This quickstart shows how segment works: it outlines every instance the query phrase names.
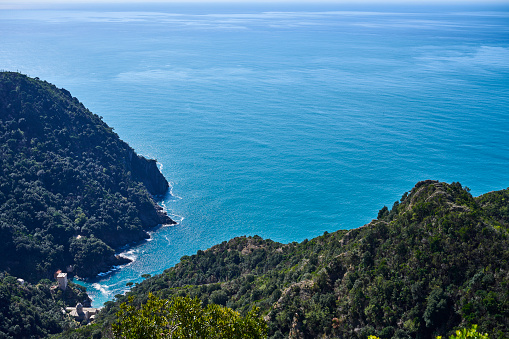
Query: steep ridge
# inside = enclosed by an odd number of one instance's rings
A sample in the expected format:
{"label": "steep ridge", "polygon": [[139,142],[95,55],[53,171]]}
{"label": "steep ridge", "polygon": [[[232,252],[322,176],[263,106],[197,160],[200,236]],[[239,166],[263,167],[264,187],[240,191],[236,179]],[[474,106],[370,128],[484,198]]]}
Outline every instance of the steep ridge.
{"label": "steep ridge", "polygon": [[233,239],[191,256],[184,256],[176,266],[135,286],[126,296],[119,296],[116,301],[107,303],[99,324],[105,328],[113,321],[119,304],[131,297],[138,303],[144,302],[149,292],[166,298],[172,295],[198,296],[204,303],[218,303],[246,313],[253,306],[261,307],[269,326],[269,338],[365,338],[369,335],[376,335],[382,338],[434,338],[438,335],[446,335],[459,326],[478,324],[481,331],[489,333],[491,338],[509,338],[509,189],[491,192],[475,198],[458,183],[449,184],[428,180],[419,183],[390,209],[384,206],[375,220],[360,228],[348,231],[342,230],[298,243],[282,244],[257,237],[242,237]]}
{"label": "steep ridge", "polygon": [[143,157],[135,154],[134,150],[130,149],[128,153],[128,157],[129,159],[127,163],[129,168],[130,168],[134,179],[138,181],[142,182],[149,192],[153,195],[163,195],[167,192],[169,185],[167,181],[159,170],[157,166],[157,162],[152,159],[147,159]]}
{"label": "steep ridge", "polygon": [[67,91],[45,82],[16,73],[2,72],[0,76],[0,157],[2,164],[0,171],[0,236],[4,243],[0,250],[0,269],[31,281],[52,277],[55,270],[62,269],[81,276],[92,276],[114,265],[125,263],[127,259],[115,256],[114,248],[149,237],[146,231],[160,224],[170,224],[174,223],[155,202],[152,195],[164,195],[168,188],[168,183],[157,167],[155,160],[149,160],[137,155],[131,147],[119,139],[118,135],[96,115],[89,111]]}

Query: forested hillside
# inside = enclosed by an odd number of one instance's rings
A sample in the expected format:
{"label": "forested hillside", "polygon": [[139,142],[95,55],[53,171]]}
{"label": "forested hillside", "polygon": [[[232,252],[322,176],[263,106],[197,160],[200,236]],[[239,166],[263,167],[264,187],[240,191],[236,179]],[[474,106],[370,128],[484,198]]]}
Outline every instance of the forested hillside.
{"label": "forested hillside", "polygon": [[59,333],[66,329],[76,327],[76,322],[62,311],[67,306],[75,306],[77,302],[85,303],[90,302],[84,288],[71,282],[70,281],[65,291],[53,288],[54,283],[46,279],[41,280],[38,284],[31,284],[4,273],[0,273],[0,338],[42,338],[48,335]]}
{"label": "forested hillside", "polygon": [[2,243],[0,250],[0,271],[7,271],[11,275],[34,281],[43,278],[50,278],[57,269],[65,269],[71,264],[74,274],[90,276],[126,260],[114,256],[116,247],[146,238],[146,230],[159,224],[174,223],[153,200],[152,195],[164,194],[168,188],[168,183],[158,169],[155,160],[148,160],[139,156],[98,116],[89,111],[67,91],[45,82],[16,73],[2,72],[0,78],[0,236]]}
{"label": "forested hillside", "polygon": [[108,302],[98,325],[106,328],[113,322],[119,305],[131,296],[134,304],[144,303],[150,292],[161,298],[186,295],[200,298],[204,304],[213,303],[228,306],[245,314],[254,306],[259,306],[269,324],[269,338],[334,338],[365,338],[369,335],[376,335],[382,338],[434,338],[438,335],[449,335],[454,328],[478,324],[480,331],[489,333],[491,338],[509,338],[509,190],[488,193],[476,198],[458,183],[449,184],[431,181],[419,183],[390,208],[385,207],[380,210],[377,219],[361,228],[348,231],[339,231],[299,243],[282,244],[256,237],[242,237],[233,239],[191,256],[186,256],[174,267],[137,285],[125,296],[119,296],[115,302]]}
{"label": "forested hillside", "polygon": [[[154,161],[139,156],[96,115],[90,112],[66,91],[48,83],[16,73],[2,72],[0,76],[0,237],[0,337],[41,337],[58,332],[64,338],[101,337],[137,330],[131,323],[152,316],[149,305],[160,305],[162,314],[180,313],[179,302],[189,305],[209,322],[220,321],[226,332],[249,322],[256,336],[266,331],[253,307],[259,307],[267,323],[269,338],[367,338],[368,334],[384,338],[433,338],[450,334],[456,328],[478,324],[479,331],[489,333],[490,338],[509,338],[509,189],[474,197],[458,183],[447,184],[435,181],[421,181],[390,208],[383,207],[375,220],[358,229],[342,230],[298,243],[283,244],[257,237],[239,237],[183,258],[175,267],[135,285],[130,292],[108,303],[94,324],[73,331],[74,324],[62,312],[62,307],[87,298],[83,290],[75,285],[65,296],[60,290],[50,290],[50,281],[40,278],[52,278],[55,270],[71,268],[74,274],[89,276],[123,261],[114,255],[114,248],[147,237],[146,230],[162,223],[173,223],[154,202],[153,195],[164,194],[169,187]],[[238,311],[240,315],[226,308],[206,307],[210,304],[223,305]],[[200,330],[219,335],[199,321]],[[16,277],[27,279],[26,283],[18,281]],[[170,302],[174,309],[164,309]]]}

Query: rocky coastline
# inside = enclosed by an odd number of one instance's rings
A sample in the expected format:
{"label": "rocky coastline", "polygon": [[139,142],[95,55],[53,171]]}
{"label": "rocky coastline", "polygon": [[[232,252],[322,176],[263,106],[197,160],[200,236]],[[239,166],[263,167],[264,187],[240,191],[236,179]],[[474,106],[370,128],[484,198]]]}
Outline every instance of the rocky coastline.
{"label": "rocky coastline", "polygon": [[[129,152],[130,166],[135,180],[142,182],[152,196],[153,204],[145,207],[139,211],[139,217],[144,228],[135,233],[119,233],[113,234],[105,239],[114,248],[116,253],[121,249],[127,246],[134,246],[150,238],[149,231],[153,231],[164,225],[173,225],[178,224],[170,218],[161,206],[157,204],[155,196],[163,196],[168,192],[169,184],[164,176],[160,171],[157,166],[156,160],[145,158],[136,154],[131,148]],[[103,261],[95,265],[87,267],[86,269],[79,272],[79,277],[85,279],[96,278],[99,274],[111,271],[115,267],[129,264],[133,260],[118,254],[115,254],[108,257],[105,257]]]}
{"label": "rocky coastline", "polygon": [[157,203],[158,198],[168,193],[169,185],[157,165],[157,161],[140,156],[125,142],[97,115],[91,112],[65,89],[61,89],[47,82],[14,72],[0,72],[0,144],[4,145],[2,149],[0,180],[0,223],[5,226],[0,231],[4,244],[0,251],[0,270],[32,282],[52,277],[55,271],[60,270],[82,277],[95,277],[98,273],[107,271],[113,266],[125,265],[130,260],[116,256],[117,250],[128,244],[138,243],[150,237],[148,233],[161,225],[176,224]]}

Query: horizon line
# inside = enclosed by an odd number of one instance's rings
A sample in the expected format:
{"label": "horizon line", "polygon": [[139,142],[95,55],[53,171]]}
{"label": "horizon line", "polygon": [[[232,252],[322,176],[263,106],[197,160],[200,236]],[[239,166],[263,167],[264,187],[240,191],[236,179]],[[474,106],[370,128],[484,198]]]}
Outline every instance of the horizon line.
{"label": "horizon line", "polygon": [[297,1],[293,0],[150,0],[146,1],[140,0],[75,0],[71,2],[67,0],[0,0],[0,10],[11,10],[76,9],[81,7],[94,6],[144,6],[149,7],[166,5],[185,6],[198,6],[202,5],[211,6],[237,6],[241,7],[248,6],[310,6],[314,5],[319,6],[346,6],[350,8],[365,8],[371,6],[379,8],[398,6],[402,8],[415,8],[432,6],[437,8],[458,7],[466,8],[471,7],[477,7],[506,6],[509,12],[509,0],[414,0],[410,2],[403,0],[300,0]]}

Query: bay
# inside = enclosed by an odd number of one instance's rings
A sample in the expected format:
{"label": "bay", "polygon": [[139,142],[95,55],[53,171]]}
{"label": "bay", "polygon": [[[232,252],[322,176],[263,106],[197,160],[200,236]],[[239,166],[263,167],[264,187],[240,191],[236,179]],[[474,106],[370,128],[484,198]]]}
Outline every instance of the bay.
{"label": "bay", "polygon": [[103,119],[140,154],[157,159],[173,190],[160,202],[179,225],[158,229],[146,243],[123,250],[134,262],[84,283],[98,306],[127,290],[126,282],[141,282],[143,274],[157,274],[177,263],[180,257],[241,235],[256,235],[282,242],[300,241],[340,229],[351,229],[369,222],[385,204],[389,207],[420,180],[435,179],[448,182],[459,181],[476,195],[509,187],[509,110],[509,11],[507,7],[343,7],[331,5],[185,6],[160,5],[149,6],[89,6],[41,9],[0,9],[0,69],[20,72],[49,81],[68,90]]}

